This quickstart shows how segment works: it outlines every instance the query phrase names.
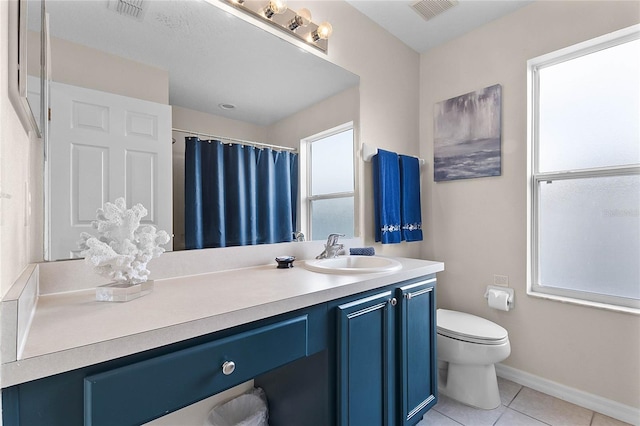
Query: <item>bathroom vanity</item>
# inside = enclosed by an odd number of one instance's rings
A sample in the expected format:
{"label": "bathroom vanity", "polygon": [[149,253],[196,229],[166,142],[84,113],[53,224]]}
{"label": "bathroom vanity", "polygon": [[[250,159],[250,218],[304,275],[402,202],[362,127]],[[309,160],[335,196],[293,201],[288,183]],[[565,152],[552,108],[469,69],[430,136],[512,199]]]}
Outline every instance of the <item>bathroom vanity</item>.
{"label": "bathroom vanity", "polygon": [[437,400],[437,386],[435,342],[435,274],[445,268],[440,262],[398,258],[403,268],[394,272],[358,274],[328,274],[309,271],[302,267],[278,270],[273,264],[156,281],[153,293],[126,303],[95,302],[93,289],[40,295],[19,357],[2,365],[3,425],[125,425],[142,424],[251,379],[266,392],[269,401],[270,425],[414,425]]}

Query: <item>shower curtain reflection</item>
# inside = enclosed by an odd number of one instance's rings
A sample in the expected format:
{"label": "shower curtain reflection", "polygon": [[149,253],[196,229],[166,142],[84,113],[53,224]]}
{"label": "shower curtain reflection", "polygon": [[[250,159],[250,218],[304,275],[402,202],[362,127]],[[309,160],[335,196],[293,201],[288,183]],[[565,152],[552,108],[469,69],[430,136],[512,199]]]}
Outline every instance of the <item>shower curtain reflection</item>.
{"label": "shower curtain reflection", "polygon": [[185,155],[185,241],[187,249],[195,249],[273,243],[292,241],[295,228],[295,216],[298,180],[297,166],[298,154],[235,144],[229,145],[216,140],[202,141],[197,137],[187,137]]}

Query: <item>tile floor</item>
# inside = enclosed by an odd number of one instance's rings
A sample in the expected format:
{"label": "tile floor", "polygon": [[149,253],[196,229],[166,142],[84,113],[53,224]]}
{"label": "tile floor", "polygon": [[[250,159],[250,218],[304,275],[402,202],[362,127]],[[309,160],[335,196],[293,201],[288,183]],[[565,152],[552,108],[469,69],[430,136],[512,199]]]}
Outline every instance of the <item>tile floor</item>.
{"label": "tile floor", "polygon": [[507,426],[624,426],[629,424],[617,420],[520,385],[504,379],[498,378],[498,382],[502,404],[494,410],[483,410],[470,407],[444,396],[440,395],[438,404],[428,412],[417,426],[482,426],[486,425]]}

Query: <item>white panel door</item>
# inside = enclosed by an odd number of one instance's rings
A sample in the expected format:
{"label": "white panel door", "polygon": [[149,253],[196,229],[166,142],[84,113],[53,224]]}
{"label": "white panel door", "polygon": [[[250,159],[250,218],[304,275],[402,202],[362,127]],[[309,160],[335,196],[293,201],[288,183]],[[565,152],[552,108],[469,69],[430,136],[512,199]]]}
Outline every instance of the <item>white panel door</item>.
{"label": "white panel door", "polygon": [[[117,197],[124,197],[128,208],[139,202],[148,210],[148,216],[143,219],[143,223],[150,223],[172,235],[172,217],[171,106],[53,82],[50,87],[51,121],[49,135],[49,259],[53,260],[79,257],[78,241],[82,231],[94,233],[91,223],[95,218],[97,210],[107,201],[114,202]],[[172,250],[172,241],[163,247]]]}

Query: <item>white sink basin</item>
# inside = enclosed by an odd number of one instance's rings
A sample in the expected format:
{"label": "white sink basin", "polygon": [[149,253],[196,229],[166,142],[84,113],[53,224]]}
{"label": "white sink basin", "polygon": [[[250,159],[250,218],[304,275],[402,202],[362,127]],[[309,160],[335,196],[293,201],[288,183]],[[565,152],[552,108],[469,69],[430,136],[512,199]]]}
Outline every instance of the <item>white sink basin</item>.
{"label": "white sink basin", "polygon": [[305,268],[315,272],[334,274],[374,273],[395,271],[402,269],[402,264],[396,260],[384,257],[372,256],[341,256],[336,258],[324,259],[306,260],[304,264]]}

